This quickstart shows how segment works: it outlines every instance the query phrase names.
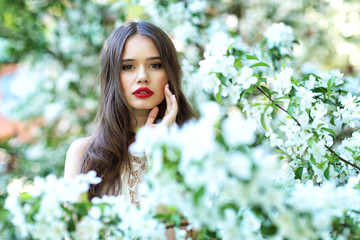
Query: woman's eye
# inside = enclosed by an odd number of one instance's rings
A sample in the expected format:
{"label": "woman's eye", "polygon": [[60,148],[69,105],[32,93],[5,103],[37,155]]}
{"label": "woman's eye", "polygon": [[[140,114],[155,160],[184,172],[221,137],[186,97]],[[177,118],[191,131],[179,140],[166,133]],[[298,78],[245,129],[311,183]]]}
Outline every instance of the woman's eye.
{"label": "woman's eye", "polygon": [[152,64],[151,63],[150,68],[153,68],[158,69],[162,67],[162,64],[160,63],[155,63],[157,64]]}
{"label": "woman's eye", "polygon": [[132,65],[123,65],[122,68],[122,70],[129,70],[134,68],[134,66]]}

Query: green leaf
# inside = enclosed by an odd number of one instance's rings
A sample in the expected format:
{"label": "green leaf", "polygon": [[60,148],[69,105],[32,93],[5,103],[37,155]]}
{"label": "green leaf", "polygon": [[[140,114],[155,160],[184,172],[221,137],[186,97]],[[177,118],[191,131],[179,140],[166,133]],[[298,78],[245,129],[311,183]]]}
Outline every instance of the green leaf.
{"label": "green leaf", "polygon": [[65,213],[67,213],[71,218],[72,214],[73,214],[71,210],[65,207],[61,208],[63,209]]}
{"label": "green leaf", "polygon": [[250,88],[249,88],[245,90],[244,91],[248,93],[252,94],[253,90],[255,89],[255,85],[251,85]]}
{"label": "green leaf", "polygon": [[254,107],[259,106],[263,104],[260,103],[255,103],[250,106]]}
{"label": "green leaf", "polygon": [[261,114],[261,123],[263,128],[267,131],[268,130],[265,123],[265,114],[266,110],[265,109],[264,113]]}
{"label": "green leaf", "polygon": [[254,64],[250,66],[251,68],[256,67],[262,66],[267,67],[269,67],[269,65],[263,62],[259,62],[259,63]]}
{"label": "green leaf", "polygon": [[273,101],[272,106],[273,104],[273,108],[275,108],[276,104],[280,105],[280,104],[284,103],[280,101]]}
{"label": "green leaf", "polygon": [[[206,239],[218,239],[217,233],[216,231],[212,231],[208,229],[206,231],[206,236],[205,234]],[[199,237],[198,239],[200,239]]]}
{"label": "green leaf", "polygon": [[[246,91],[242,91],[240,95],[239,103],[240,102],[241,102],[242,99],[247,97]],[[240,104],[239,105],[240,107]]]}
{"label": "green leaf", "polygon": [[330,180],[330,165],[329,165],[324,172],[324,175],[327,180]]}
{"label": "green leaf", "polygon": [[330,105],[335,105],[335,106],[337,105],[333,103],[330,99],[326,99],[325,102],[326,103]]}
{"label": "green leaf", "polygon": [[280,97],[273,99],[274,101],[284,99],[289,99],[289,97],[287,96],[284,96]]}
{"label": "green leaf", "polygon": [[70,232],[72,232],[76,230],[76,226],[74,221],[72,217],[68,222],[68,229],[66,229]]}
{"label": "green leaf", "polygon": [[259,81],[260,83],[263,82],[266,84],[267,83],[267,79],[262,77],[263,78],[259,78]]}
{"label": "green leaf", "polygon": [[323,161],[325,162],[320,162],[317,167],[321,169],[323,168],[323,166],[328,162]]}
{"label": "green leaf", "polygon": [[266,93],[269,98],[271,98],[271,94],[272,95],[270,91],[267,87],[263,86],[260,86],[261,89]]}
{"label": "green leaf", "polygon": [[238,57],[235,61],[234,67],[237,68],[237,67],[241,67],[241,62],[239,58]]}
{"label": "green leaf", "polygon": [[280,153],[283,154],[283,151],[279,149],[275,149],[274,152]]}
{"label": "green leaf", "polygon": [[85,192],[81,194],[81,201],[84,203],[89,203],[88,196],[87,192]]}
{"label": "green leaf", "polygon": [[221,82],[222,84],[226,86],[226,80],[227,80],[225,76],[223,74],[219,73],[218,72],[217,76]]}
{"label": "green leaf", "polygon": [[87,215],[88,211],[91,206],[91,203],[89,202],[84,203],[82,202],[78,202],[80,203],[76,203],[73,205],[74,207],[75,212],[78,216],[80,218]]}
{"label": "green leaf", "polygon": [[221,104],[221,84],[219,87],[219,90],[215,97],[216,101],[220,104]]}
{"label": "green leaf", "polygon": [[299,83],[298,79],[297,79],[292,76],[291,75],[291,79],[290,77],[292,83],[296,85],[297,87]]}
{"label": "green leaf", "polygon": [[317,164],[313,156],[314,155],[311,155],[310,160],[311,163],[316,166]]}
{"label": "green leaf", "polygon": [[314,136],[313,138],[312,136],[311,138],[307,140],[307,144],[310,148],[315,140]]}
{"label": "green leaf", "polygon": [[203,185],[202,187],[201,187],[196,191],[194,191],[193,199],[195,204],[196,204],[196,205],[200,203],[200,200],[203,196],[205,192],[205,189]]}
{"label": "green leaf", "polygon": [[33,198],[30,194],[26,192],[22,192],[21,194],[20,192],[19,199],[25,201]]}
{"label": "green leaf", "polygon": [[289,94],[291,97],[296,95],[296,91],[294,87],[292,87]]}
{"label": "green leaf", "polygon": [[298,167],[295,172],[295,179],[300,179],[300,181],[302,176],[303,170],[305,168],[302,167]]}
{"label": "green leaf", "polygon": [[319,88],[314,88],[312,91],[316,93],[321,93],[326,94],[327,93],[327,89],[323,87],[317,87]]}
{"label": "green leaf", "polygon": [[337,137],[335,132],[334,131],[334,130],[327,128],[322,128],[322,130],[324,130],[328,132],[333,136],[334,140],[337,138],[335,137]]}
{"label": "green leaf", "polygon": [[350,149],[352,148],[346,147],[345,148],[345,149],[352,153],[353,154],[354,154],[354,150]]}
{"label": "green leaf", "polygon": [[173,214],[171,217],[170,221],[173,222],[174,222],[175,225],[179,227],[180,226],[181,220],[180,216],[177,214]]}
{"label": "green leaf", "polygon": [[178,212],[177,211],[177,208],[174,206],[166,206],[166,209],[171,212],[174,213]]}
{"label": "green leaf", "polygon": [[153,217],[159,220],[166,221],[168,221],[169,217],[170,219],[171,214],[169,213],[158,213]]}
{"label": "green leaf", "polygon": [[295,104],[294,103],[290,103],[287,110],[290,116],[292,116],[295,110]]}
{"label": "green leaf", "polygon": [[333,115],[330,120],[330,123],[334,126],[336,126],[334,120],[335,116]]}
{"label": "green leaf", "polygon": [[334,81],[333,77],[331,77],[327,82],[328,91],[331,91],[329,90],[333,87]]}
{"label": "green leaf", "polygon": [[256,56],[248,55],[246,55],[246,59],[251,60],[259,60]]}

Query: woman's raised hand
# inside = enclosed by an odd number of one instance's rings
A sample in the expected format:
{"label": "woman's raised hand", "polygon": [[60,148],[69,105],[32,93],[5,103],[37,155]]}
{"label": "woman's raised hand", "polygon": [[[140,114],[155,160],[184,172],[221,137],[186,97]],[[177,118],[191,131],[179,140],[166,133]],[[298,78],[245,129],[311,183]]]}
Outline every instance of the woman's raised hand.
{"label": "woman's raised hand", "polygon": [[162,123],[167,124],[165,125],[169,126],[174,123],[175,123],[177,114],[178,112],[178,105],[176,100],[175,95],[173,95],[169,88],[169,84],[166,84],[165,87],[165,95],[167,107],[165,113],[165,114],[162,120]]}
{"label": "woman's raised hand", "polygon": [[[164,124],[168,126],[172,125],[175,122],[178,111],[178,105],[176,100],[175,95],[173,95],[169,88],[169,84],[166,84],[164,89],[167,107],[166,108],[165,114],[160,124]],[[154,107],[150,112],[147,119],[146,124],[147,125],[155,125],[154,122],[159,111],[158,107]]]}

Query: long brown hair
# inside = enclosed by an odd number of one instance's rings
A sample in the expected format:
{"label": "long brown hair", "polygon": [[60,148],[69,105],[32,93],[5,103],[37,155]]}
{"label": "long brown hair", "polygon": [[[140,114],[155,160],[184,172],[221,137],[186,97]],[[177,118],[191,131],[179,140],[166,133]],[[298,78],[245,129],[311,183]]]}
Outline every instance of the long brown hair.
{"label": "long brown hair", "polygon": [[[193,112],[181,89],[181,70],[176,51],[171,39],[158,27],[148,22],[138,21],[140,22],[129,22],[114,30],[110,36],[106,41],[100,55],[101,59],[100,77],[101,81],[101,91],[99,107],[97,115],[97,127],[89,147],[85,153],[81,169],[82,174],[91,170],[96,170],[98,176],[102,178],[102,182],[96,185],[91,185],[88,194],[89,199],[106,194],[116,195],[121,194],[121,187],[123,184],[122,176],[132,171],[131,158],[128,148],[132,141],[134,141],[134,130],[130,122],[135,119],[122,93],[122,89],[120,81],[121,61],[126,41],[129,37],[135,34],[143,35],[148,37],[152,40],[159,51],[163,66],[165,69],[168,77],[170,90],[175,96],[179,107],[176,122],[181,125],[187,120],[194,116]],[[166,99],[159,105],[159,112],[157,116],[157,120],[162,119],[165,113],[166,107]]]}

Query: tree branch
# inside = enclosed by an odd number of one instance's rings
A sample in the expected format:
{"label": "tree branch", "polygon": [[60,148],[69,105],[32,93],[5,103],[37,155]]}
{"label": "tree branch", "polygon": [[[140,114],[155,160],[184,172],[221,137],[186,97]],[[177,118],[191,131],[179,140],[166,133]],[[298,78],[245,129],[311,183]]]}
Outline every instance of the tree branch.
{"label": "tree branch", "polygon": [[[342,161],[346,163],[359,170],[360,172],[360,167],[354,164],[353,164],[339,156],[338,154],[329,147],[326,145],[324,145],[328,150],[336,156]],[[291,116],[293,120],[297,123],[297,125],[301,127],[301,125],[298,120],[289,114],[289,112],[280,106],[281,105],[275,104],[277,107],[285,112],[290,116]],[[260,87],[256,86],[256,88],[272,102],[274,103],[274,102]]]}
{"label": "tree branch", "polygon": [[[293,120],[297,123],[297,125],[301,127],[301,124],[297,121],[299,120],[295,119],[293,116],[292,117],[290,113],[279,105],[277,104],[275,104],[276,106],[285,112],[290,116],[291,116]],[[255,87],[270,100],[270,101],[274,103],[274,102],[262,89],[257,86]]]}
{"label": "tree branch", "polygon": [[324,145],[328,150],[336,156],[342,161],[346,163],[359,170],[360,170],[360,167],[354,164],[353,164],[339,156],[338,154],[329,147],[326,145]]}

